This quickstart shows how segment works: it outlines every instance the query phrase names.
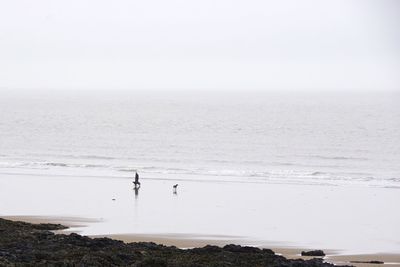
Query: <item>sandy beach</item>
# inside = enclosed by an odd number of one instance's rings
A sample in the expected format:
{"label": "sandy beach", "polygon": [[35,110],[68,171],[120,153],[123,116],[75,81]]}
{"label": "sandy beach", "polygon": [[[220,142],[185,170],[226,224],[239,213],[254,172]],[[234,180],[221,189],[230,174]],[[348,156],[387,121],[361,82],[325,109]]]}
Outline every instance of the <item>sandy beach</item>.
{"label": "sandy beach", "polygon": [[[179,181],[180,185],[177,194],[172,193],[172,185],[177,181],[142,178],[142,187],[136,193],[132,186],[131,179],[104,179],[100,177],[73,177],[36,177],[12,174],[6,175],[0,177],[1,190],[0,199],[1,216],[10,219],[38,223],[44,222],[59,223],[69,226],[67,232],[75,232],[90,236],[106,236],[127,242],[140,241],[148,241],[185,248],[197,247],[211,244],[220,246],[231,243],[269,248],[290,258],[300,257],[301,250],[322,249],[328,253],[327,260],[337,263],[370,260],[382,260],[399,267],[399,245],[396,239],[399,235],[397,214],[387,207],[387,203],[398,203],[400,199],[397,189],[350,187],[315,186],[247,183]],[[219,196],[222,189],[225,197]],[[353,264],[360,267],[365,264]]]}

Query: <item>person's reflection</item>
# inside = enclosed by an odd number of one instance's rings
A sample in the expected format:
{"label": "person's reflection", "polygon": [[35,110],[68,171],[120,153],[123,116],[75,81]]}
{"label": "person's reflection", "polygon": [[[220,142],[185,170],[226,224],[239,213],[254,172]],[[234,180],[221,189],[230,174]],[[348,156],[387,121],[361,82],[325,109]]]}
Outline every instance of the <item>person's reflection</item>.
{"label": "person's reflection", "polygon": [[139,191],[140,187],[134,187],[133,189],[135,193],[135,199],[137,199],[139,194]]}

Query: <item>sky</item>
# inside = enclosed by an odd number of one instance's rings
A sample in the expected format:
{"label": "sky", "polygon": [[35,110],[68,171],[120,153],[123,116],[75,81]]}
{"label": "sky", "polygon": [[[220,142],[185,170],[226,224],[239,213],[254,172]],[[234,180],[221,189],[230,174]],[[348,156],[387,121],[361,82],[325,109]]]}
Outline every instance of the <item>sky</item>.
{"label": "sky", "polygon": [[16,89],[35,90],[39,89],[140,90],[166,90],[170,89],[195,90],[352,90],[400,90],[400,1],[394,0],[241,0],[145,0],[141,1],[127,0],[0,0],[0,89]]}

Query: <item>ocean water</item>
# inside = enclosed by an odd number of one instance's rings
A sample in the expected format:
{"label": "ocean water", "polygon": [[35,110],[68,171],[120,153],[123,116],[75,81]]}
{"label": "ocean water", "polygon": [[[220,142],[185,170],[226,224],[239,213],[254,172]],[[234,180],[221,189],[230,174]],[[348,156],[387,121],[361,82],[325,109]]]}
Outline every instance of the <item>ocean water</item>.
{"label": "ocean water", "polygon": [[208,92],[100,92],[67,92],[59,91],[17,92],[7,91],[0,94],[0,174],[19,175],[78,177],[131,178],[137,169],[143,180],[186,180],[202,182],[298,184],[338,186],[355,186],[400,188],[400,94],[396,92],[354,93],[315,93]]}

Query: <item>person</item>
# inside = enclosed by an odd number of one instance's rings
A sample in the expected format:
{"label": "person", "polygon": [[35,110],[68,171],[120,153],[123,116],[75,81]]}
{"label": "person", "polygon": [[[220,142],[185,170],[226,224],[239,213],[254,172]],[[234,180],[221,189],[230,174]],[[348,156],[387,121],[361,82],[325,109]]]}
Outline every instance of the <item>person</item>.
{"label": "person", "polygon": [[135,188],[140,187],[141,184],[140,184],[139,180],[139,176],[137,172],[135,174],[135,181],[133,182],[135,186]]}

